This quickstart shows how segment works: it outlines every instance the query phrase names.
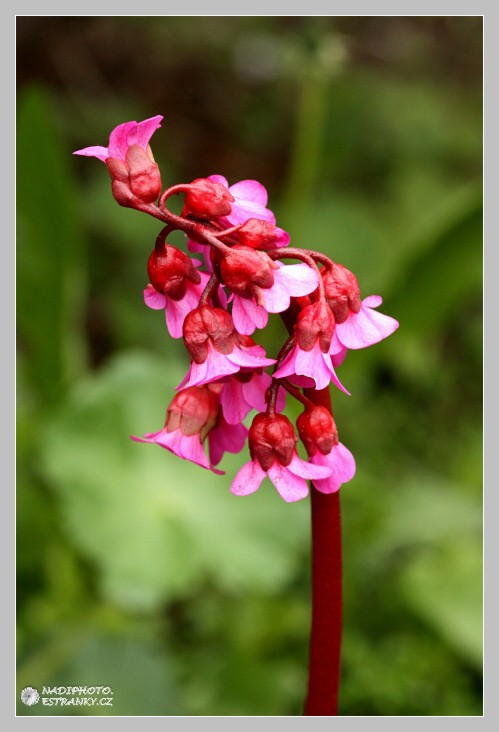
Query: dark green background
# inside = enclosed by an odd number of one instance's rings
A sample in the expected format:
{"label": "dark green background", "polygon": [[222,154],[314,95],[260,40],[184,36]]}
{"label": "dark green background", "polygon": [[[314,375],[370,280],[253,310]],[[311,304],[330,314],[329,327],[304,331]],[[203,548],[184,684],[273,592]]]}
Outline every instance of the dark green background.
{"label": "dark green background", "polygon": [[[17,153],[17,387],[18,693],[26,685],[110,685],[115,705],[97,712],[118,715],[300,715],[306,686],[309,621],[309,501],[286,505],[267,481],[253,497],[237,498],[229,494],[230,481],[247,454],[225,458],[226,476],[217,477],[156,447],[134,444],[128,436],[159,429],[174,389],[188,366],[182,345],[168,337],[162,315],[143,305],[147,258],[160,224],[140,213],[120,208],[111,197],[108,173],[98,160],[72,157],[73,149],[107,142],[110,130],[121,122],[163,114],[166,119],[152,141],[165,186],[218,172],[233,181],[258,178],[269,191],[270,205],[296,245],[321,250],[357,273],[362,295],[382,294],[383,310],[401,321],[397,334],[369,349],[349,353],[338,374],[353,396],[332,393],[340,438],[355,454],[358,474],[342,488],[344,547],[345,619],[340,713],[344,715],[481,715],[482,643],[482,17],[412,17],[49,17],[17,17],[18,64]],[[273,353],[284,334],[278,316],[260,340]],[[19,705],[18,714],[54,714],[56,708]],[[299,411],[290,403],[287,413],[293,419]]]}

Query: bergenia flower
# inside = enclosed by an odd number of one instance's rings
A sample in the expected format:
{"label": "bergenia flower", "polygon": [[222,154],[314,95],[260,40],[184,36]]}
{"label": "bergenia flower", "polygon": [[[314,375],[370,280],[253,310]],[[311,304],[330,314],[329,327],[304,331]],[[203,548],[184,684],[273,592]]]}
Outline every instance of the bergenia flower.
{"label": "bergenia flower", "polygon": [[215,174],[208,176],[209,179],[226,187],[234,198],[234,202],[231,203],[231,212],[222,219],[221,222],[232,226],[243,224],[249,219],[254,218],[269,222],[275,226],[276,221],[275,216],[271,210],[266,207],[268,200],[268,195],[264,186],[256,180],[244,180],[229,186],[227,179],[221,175]]}
{"label": "bergenia flower", "polygon": [[[331,312],[321,299],[303,309],[300,313],[294,330],[295,334],[295,344],[284,360],[280,367],[274,374],[275,378],[298,377],[298,379],[291,379],[301,386],[315,386],[319,390],[328,386],[331,381],[342,391],[349,394],[347,390],[341,383],[336,374],[329,351],[332,337],[334,332],[334,319]],[[312,382],[301,381],[299,377],[305,377]]]}
{"label": "bergenia flower", "polygon": [[[265,394],[271,383],[272,379],[266,372],[251,371],[249,372],[241,372],[225,378],[222,383],[222,389],[220,393],[220,401],[225,420],[232,425],[238,425],[253,408],[259,412],[264,412],[266,408]],[[276,405],[276,411],[281,412],[284,408],[286,399],[285,390],[281,386],[278,390]]]}
{"label": "bergenia flower", "polygon": [[114,128],[110,135],[108,147],[98,146],[92,146],[73,152],[78,155],[95,157],[104,162],[110,157],[125,162],[127,153],[130,147],[137,145],[141,147],[144,151],[148,150],[150,140],[155,131],[160,127],[163,119],[163,115],[158,115],[140,122],[132,121],[121,124]]}
{"label": "bergenia flower", "polygon": [[249,448],[252,459],[239,470],[234,479],[230,489],[233,494],[243,496],[249,495],[258,490],[264,478],[268,476],[283,499],[287,502],[297,501],[307,496],[309,491],[307,480],[327,478],[332,470],[326,466],[313,465],[301,459],[295,449],[297,438],[291,423],[284,415],[259,414],[254,419],[249,432]]}
{"label": "bergenia flower", "polygon": [[261,369],[274,364],[276,360],[267,358],[262,347],[254,344],[251,338],[241,335],[235,330],[232,318],[225,310],[204,305],[190,312],[185,319],[183,329],[184,343],[191,357],[191,365],[185,377],[177,389],[209,383],[245,369]]}
{"label": "bergenia flower", "polygon": [[225,254],[220,263],[220,272],[224,283],[233,294],[233,302],[232,315],[236,329],[242,334],[251,335],[255,329],[265,327],[268,321],[268,313],[279,313],[289,308],[291,297],[299,297],[307,295],[317,289],[318,276],[315,270],[303,263],[288,265],[273,261],[265,252],[236,244]]}
{"label": "bergenia flower", "polygon": [[200,387],[196,386],[184,390],[175,396],[167,410],[165,424],[162,430],[151,433],[147,433],[141,438],[132,435],[132,439],[138,442],[146,442],[157,444],[182,458],[195,463],[218,474],[224,472],[214,468],[210,463],[204,451],[203,442],[216,423],[219,412],[218,395],[207,387]]}
{"label": "bergenia flower", "polygon": [[338,354],[343,349],[358,349],[370,346],[391,335],[399,326],[398,321],[391,317],[373,310],[382,304],[382,297],[374,295],[370,296],[361,301],[359,287],[357,279],[350,271],[340,264],[332,263],[331,267],[326,267],[321,270],[326,298],[335,318],[336,325],[335,336],[331,344],[331,353]]}
{"label": "bergenia flower", "polygon": [[298,417],[297,424],[299,434],[306,448],[311,464],[328,467],[331,471],[330,475],[325,478],[316,478],[312,481],[316,489],[324,493],[332,493],[337,491],[342,484],[352,479],[356,471],[355,461],[353,455],[343,444],[339,442],[337,428],[331,413],[324,407],[316,405],[311,405]]}

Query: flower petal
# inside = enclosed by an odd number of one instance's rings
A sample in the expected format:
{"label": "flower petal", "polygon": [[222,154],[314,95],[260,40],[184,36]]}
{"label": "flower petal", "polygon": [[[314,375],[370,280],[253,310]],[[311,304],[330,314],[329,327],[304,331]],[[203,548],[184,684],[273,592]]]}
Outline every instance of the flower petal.
{"label": "flower petal", "polygon": [[327,456],[317,452],[311,459],[315,464],[326,465],[331,468],[331,475],[324,479],[314,479],[313,483],[316,489],[324,493],[332,493],[337,491],[342,484],[352,479],[356,470],[355,460],[351,452],[342,443],[338,443]]}
{"label": "flower petal", "polygon": [[[339,341],[346,347],[352,349],[358,349],[372,345],[382,340],[392,334],[399,326],[398,321],[391,317],[378,312],[366,305],[364,300],[358,313],[350,313],[346,321],[336,325],[336,331]],[[375,298],[378,296],[373,296],[365,299],[374,302],[371,298]]]}
{"label": "flower petal", "polygon": [[235,346],[233,350],[226,358],[232,363],[242,367],[255,368],[263,368],[275,364],[277,360],[264,357],[259,354],[264,353],[263,348],[255,346],[244,349]]}
{"label": "flower petal", "polygon": [[275,460],[268,471],[268,475],[281,497],[287,502],[293,502],[306,497],[309,491],[307,483],[305,479],[291,472],[288,468],[283,466]]}
{"label": "flower petal", "polygon": [[306,479],[313,479],[326,478],[332,473],[332,468],[325,464],[315,465],[302,459],[295,453],[290,463],[286,468],[294,474]]}
{"label": "flower petal", "polygon": [[221,414],[216,425],[208,434],[210,460],[213,465],[217,465],[221,460],[225,452],[236,454],[242,450],[245,444],[248,431],[246,427],[240,423],[236,425],[227,423]]}
{"label": "flower petal", "polygon": [[256,303],[253,298],[245,298],[235,295],[233,301],[232,316],[235,327],[238,332],[244,335],[251,335],[255,330],[255,328],[263,328],[267,325],[268,319],[268,314],[265,309]]}
{"label": "flower petal", "polygon": [[163,119],[163,115],[158,115],[147,119],[138,123],[135,129],[130,136],[129,145],[138,144],[146,150],[152,136],[157,129],[161,127],[161,123]]}
{"label": "flower petal", "polygon": [[261,467],[258,462],[252,460],[244,465],[237,473],[231,485],[230,490],[234,495],[243,496],[251,494],[257,491],[266,475],[265,471]]}
{"label": "flower petal", "polygon": [[307,295],[316,290],[318,286],[318,274],[310,267],[304,263],[297,263],[299,264],[284,265],[274,272],[274,279],[282,283],[290,295],[295,297],[299,297]]}
{"label": "flower petal", "polygon": [[130,134],[137,128],[137,122],[131,121],[119,125],[115,128],[113,130],[110,135],[108,148],[109,152],[109,156],[123,161],[125,160],[126,152],[130,146],[128,141]]}
{"label": "flower petal", "polygon": [[166,296],[159,292],[150,284],[148,284],[144,291],[144,300],[146,305],[150,308],[156,310],[164,309],[166,302]]}
{"label": "flower petal", "polygon": [[215,183],[223,184],[226,188],[230,188],[227,180],[224,176],[216,174],[211,175],[207,177]]}
{"label": "flower petal", "polygon": [[107,148],[100,146],[91,146],[86,148],[76,151],[72,154],[84,156],[92,156],[97,158],[104,162],[110,156]]}
{"label": "flower petal", "polygon": [[243,395],[243,384],[235,377],[229,379],[224,384],[220,397],[220,401],[224,417],[227,422],[232,425],[239,424],[246,416],[250,410],[250,406]]}
{"label": "flower petal", "polygon": [[246,179],[238,182],[229,187],[230,192],[235,198],[245,202],[252,202],[264,207],[266,207],[268,200],[268,196],[266,188],[258,181],[250,179]]}

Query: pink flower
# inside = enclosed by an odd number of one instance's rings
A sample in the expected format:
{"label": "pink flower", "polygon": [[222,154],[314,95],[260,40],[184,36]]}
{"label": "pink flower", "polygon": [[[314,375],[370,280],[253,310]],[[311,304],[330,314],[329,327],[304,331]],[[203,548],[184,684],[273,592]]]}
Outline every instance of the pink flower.
{"label": "pink flower", "polygon": [[274,282],[271,287],[254,287],[255,295],[251,297],[244,297],[234,294],[232,313],[236,329],[242,334],[251,335],[256,328],[264,328],[268,321],[268,313],[278,313],[287,310],[290,305],[291,297],[299,297],[310,294],[317,288],[318,280],[316,272],[304,263],[287,265],[277,262],[278,268],[272,271]]}
{"label": "pink flower", "polygon": [[328,454],[324,455],[319,451],[310,458],[310,462],[315,465],[328,467],[332,472],[327,478],[315,478],[312,482],[316,489],[324,493],[332,493],[338,491],[341,485],[354,477],[356,469],[355,461],[352,453],[341,443],[339,442],[333,446]]}
{"label": "pink flower", "polygon": [[360,309],[357,313],[350,310],[345,321],[336,325],[336,335],[340,344],[349,349],[360,349],[377,343],[392,334],[400,326],[397,320],[373,309],[382,304],[381,296],[372,295],[365,298],[361,303]]}
{"label": "pink flower", "polygon": [[245,223],[248,219],[253,218],[263,220],[275,225],[276,221],[273,212],[266,207],[268,199],[267,191],[263,185],[255,180],[243,180],[229,187],[227,179],[223,176],[219,175],[210,175],[209,179],[226,187],[235,199],[231,204],[231,212],[222,219],[222,223],[233,226]]}
{"label": "pink flower", "polygon": [[118,125],[111,133],[109,140],[108,147],[96,146],[89,147],[73,152],[78,155],[95,157],[104,162],[108,158],[114,158],[125,162],[128,149],[134,145],[139,145],[146,152],[153,133],[160,127],[163,119],[163,115],[157,115],[138,123],[134,121],[132,121]]}
{"label": "pink flower", "polygon": [[316,389],[320,390],[328,386],[331,381],[341,390],[349,394],[336,375],[329,350],[334,331],[334,319],[329,307],[320,299],[315,303],[307,306],[301,311],[294,329],[295,337],[295,345],[285,358],[279,369],[274,374],[274,378],[296,377],[292,379],[301,386],[314,386],[306,381],[301,381],[301,376],[314,381]]}
{"label": "pink flower", "polygon": [[184,320],[183,333],[185,345],[191,357],[191,365],[187,374],[177,389],[184,387],[209,383],[238,372],[242,369],[261,369],[274,364],[276,360],[266,358],[264,349],[260,346],[255,345],[251,338],[237,333],[231,315],[221,308],[215,308],[204,304],[189,313]]}
{"label": "pink flower", "polygon": [[292,502],[304,498],[309,492],[307,480],[325,478],[330,474],[331,470],[328,466],[313,465],[301,459],[296,453],[295,446],[297,438],[291,423],[284,415],[259,414],[254,419],[249,432],[249,446],[252,460],[244,465],[235,476],[230,489],[233,494],[240,496],[248,495],[258,490],[264,478],[268,475],[278,492],[285,501]]}
{"label": "pink flower", "polygon": [[201,278],[200,282],[196,284],[187,280],[185,284],[185,296],[179,300],[174,299],[157,291],[150,283],[144,291],[144,301],[149,308],[156,310],[164,309],[167,327],[170,334],[173,338],[181,338],[183,333],[182,329],[185,318],[189,313],[198,306],[200,297],[209,278],[209,274],[198,272]]}
{"label": "pink flower", "polygon": [[218,474],[224,474],[210,465],[203,448],[203,443],[207,435],[216,424],[219,409],[218,394],[208,387],[195,387],[184,390],[175,396],[168,408],[164,428],[154,433],[146,433],[143,438],[132,436],[132,439],[138,442],[145,442],[157,444],[182,458],[195,463]]}
{"label": "pink flower", "polygon": [[[220,401],[224,416],[227,422],[232,425],[236,425],[244,419],[252,408],[260,412],[264,412],[266,408],[265,394],[272,381],[270,375],[264,372],[253,371],[253,372],[241,372],[227,378],[223,383],[223,387],[220,396]],[[280,412],[284,409],[286,397],[284,389],[279,387],[276,406],[276,411]]]}

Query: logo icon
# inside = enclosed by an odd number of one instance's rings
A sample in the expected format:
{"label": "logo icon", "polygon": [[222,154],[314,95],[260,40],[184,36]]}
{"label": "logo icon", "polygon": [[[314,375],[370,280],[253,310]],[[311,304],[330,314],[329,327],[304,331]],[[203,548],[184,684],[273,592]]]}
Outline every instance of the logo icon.
{"label": "logo icon", "polygon": [[35,688],[31,687],[25,687],[21,693],[21,700],[25,705],[30,706],[36,704],[39,700],[39,693]]}

